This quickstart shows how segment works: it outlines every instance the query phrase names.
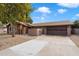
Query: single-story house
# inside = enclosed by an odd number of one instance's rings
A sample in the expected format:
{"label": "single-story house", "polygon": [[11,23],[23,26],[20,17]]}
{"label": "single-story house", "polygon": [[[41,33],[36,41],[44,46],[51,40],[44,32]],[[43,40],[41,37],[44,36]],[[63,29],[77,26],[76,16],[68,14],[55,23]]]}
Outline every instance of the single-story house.
{"label": "single-story house", "polygon": [[[64,21],[62,22],[52,22],[42,23],[38,23],[30,24],[28,23],[26,24],[22,22],[17,22],[16,29],[16,33],[18,34],[22,34],[35,35],[43,35],[41,34],[50,35],[69,35],[67,36],[71,35],[71,32],[72,28],[71,27],[73,23],[68,21]],[[7,27],[9,33],[10,31],[9,29],[10,25],[9,25]]]}

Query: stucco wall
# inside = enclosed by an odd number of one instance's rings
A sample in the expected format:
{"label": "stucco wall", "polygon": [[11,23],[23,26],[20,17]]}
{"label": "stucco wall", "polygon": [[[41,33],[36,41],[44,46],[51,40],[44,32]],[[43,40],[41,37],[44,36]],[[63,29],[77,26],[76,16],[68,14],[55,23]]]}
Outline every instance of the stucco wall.
{"label": "stucco wall", "polygon": [[28,34],[31,35],[41,35],[42,33],[42,29],[40,28],[29,28],[28,30]]}
{"label": "stucco wall", "polygon": [[74,34],[78,34],[79,36],[79,28],[74,28]]}

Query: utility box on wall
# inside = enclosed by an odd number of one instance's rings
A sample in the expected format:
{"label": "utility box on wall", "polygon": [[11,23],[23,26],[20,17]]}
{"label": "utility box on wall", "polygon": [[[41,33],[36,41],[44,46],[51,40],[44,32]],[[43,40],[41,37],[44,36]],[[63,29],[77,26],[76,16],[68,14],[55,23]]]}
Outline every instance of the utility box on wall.
{"label": "utility box on wall", "polygon": [[29,28],[28,33],[30,35],[36,36],[41,35],[42,35],[42,29],[40,28]]}

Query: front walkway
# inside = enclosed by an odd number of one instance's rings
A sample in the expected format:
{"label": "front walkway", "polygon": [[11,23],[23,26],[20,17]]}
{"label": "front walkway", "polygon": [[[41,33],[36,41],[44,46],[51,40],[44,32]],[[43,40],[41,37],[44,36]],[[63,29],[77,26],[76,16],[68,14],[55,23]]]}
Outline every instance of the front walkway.
{"label": "front walkway", "polygon": [[29,55],[29,56],[33,55],[37,55],[44,56],[42,55],[47,56],[51,56],[55,55],[53,56],[59,55],[57,56],[64,55],[68,56],[71,55],[79,55],[79,49],[72,41],[72,39],[71,41],[69,37],[55,36],[47,36],[41,35],[43,36],[38,36],[36,39],[32,40],[29,41],[15,46],[4,50],[2,51],[0,51],[0,55],[7,55],[5,56],[10,55],[8,56],[12,55],[17,56],[15,55],[20,55],[24,56],[25,54],[25,56]]}

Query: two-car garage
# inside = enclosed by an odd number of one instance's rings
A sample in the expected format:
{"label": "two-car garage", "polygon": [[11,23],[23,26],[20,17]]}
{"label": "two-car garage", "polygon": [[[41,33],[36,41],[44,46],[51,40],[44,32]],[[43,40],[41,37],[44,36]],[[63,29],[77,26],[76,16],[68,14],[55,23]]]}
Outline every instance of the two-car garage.
{"label": "two-car garage", "polygon": [[71,26],[69,25],[67,26],[51,26],[39,27],[34,27],[30,28],[28,33],[30,33],[30,35],[40,35],[44,34],[45,35],[63,35],[64,36],[71,35]]}
{"label": "two-car garage", "polygon": [[[42,34],[49,35],[71,35],[71,28],[72,22],[66,21],[62,22],[52,22],[44,23],[40,23],[32,24],[32,28],[31,26],[32,30],[33,28],[38,29],[38,28],[42,29]],[[38,32],[38,31],[37,30],[37,32]],[[39,31],[39,33],[40,33],[40,32]],[[33,33],[32,32],[32,34],[33,34]]]}

